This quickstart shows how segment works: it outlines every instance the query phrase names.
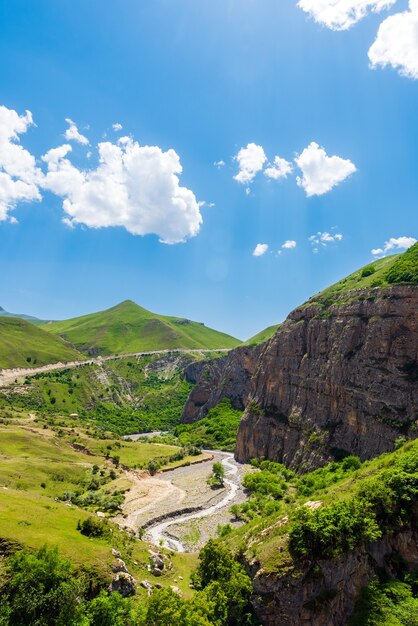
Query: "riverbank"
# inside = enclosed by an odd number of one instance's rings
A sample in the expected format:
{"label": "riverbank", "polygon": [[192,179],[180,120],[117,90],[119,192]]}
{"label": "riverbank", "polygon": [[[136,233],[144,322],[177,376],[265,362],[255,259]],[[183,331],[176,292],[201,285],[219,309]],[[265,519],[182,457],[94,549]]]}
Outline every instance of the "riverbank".
{"label": "riverbank", "polygon": [[[127,493],[121,514],[114,519],[121,526],[125,526],[136,531],[142,527],[146,527],[145,537],[155,545],[162,545],[176,551],[195,551],[201,548],[209,538],[216,536],[217,525],[235,522],[229,511],[232,504],[243,502],[246,498],[242,485],[242,477],[249,468],[236,462],[231,453],[204,450],[209,459],[202,463],[170,470],[153,477],[147,477],[131,472],[129,477],[133,483],[131,490]],[[225,486],[221,488],[214,488],[207,484],[207,480],[211,473],[212,465],[216,461],[220,461],[224,464],[226,472]]]}

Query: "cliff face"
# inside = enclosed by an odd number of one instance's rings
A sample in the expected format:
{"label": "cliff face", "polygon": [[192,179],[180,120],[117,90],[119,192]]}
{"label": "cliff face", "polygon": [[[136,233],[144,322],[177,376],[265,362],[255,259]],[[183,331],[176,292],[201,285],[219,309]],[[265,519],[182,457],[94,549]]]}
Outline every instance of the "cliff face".
{"label": "cliff face", "polygon": [[235,457],[241,461],[261,456],[304,470],[319,466],[345,452],[357,455],[363,460],[393,449],[394,441],[402,434],[414,434],[418,411],[418,287],[405,285],[387,288],[352,291],[334,298],[331,303],[312,302],[294,311],[268,342],[256,348],[238,348],[223,359],[201,366],[196,386],[185,408],[183,421],[193,421],[200,418],[224,397],[229,397],[237,408],[246,407],[239,430]]}
{"label": "cliff face", "polygon": [[264,626],[346,626],[348,617],[353,613],[355,603],[362,588],[367,585],[372,577],[385,571],[389,576],[395,577],[406,570],[415,571],[418,567],[418,534],[416,528],[410,527],[398,533],[385,537],[378,541],[368,544],[338,558],[307,563],[297,571],[280,577],[275,574],[268,575],[261,570],[257,572],[253,565],[254,589],[253,604]]}
{"label": "cliff face", "polygon": [[185,374],[188,381],[196,384],[189,397],[183,412],[182,423],[192,423],[205,417],[210,409],[226,398],[230,399],[234,408],[244,410],[252,387],[252,377],[261,352],[261,346],[256,348],[246,347],[240,347],[230,352],[227,356],[206,362],[199,362],[192,364],[185,369]]}

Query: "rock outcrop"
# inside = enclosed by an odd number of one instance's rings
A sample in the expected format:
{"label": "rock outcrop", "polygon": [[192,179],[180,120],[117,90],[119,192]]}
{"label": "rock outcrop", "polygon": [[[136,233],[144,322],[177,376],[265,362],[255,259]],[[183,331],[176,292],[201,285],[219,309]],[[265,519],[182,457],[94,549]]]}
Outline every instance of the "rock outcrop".
{"label": "rock outcrop", "polygon": [[196,385],[193,389],[184,408],[182,419],[182,423],[192,423],[205,417],[210,409],[226,398],[230,399],[233,407],[242,411],[245,407],[252,388],[251,384],[257,361],[261,353],[261,347],[252,348],[243,346],[231,351],[227,356],[208,361],[201,361],[190,364],[185,370],[186,379]]}
{"label": "rock outcrop", "polygon": [[392,287],[357,290],[334,297],[331,302],[311,301],[292,312],[269,341],[255,348],[238,348],[223,358],[206,364],[193,365],[196,385],[184,410],[183,421],[190,422],[205,416],[208,410],[227,396],[236,408],[245,408],[238,435],[235,455],[239,462],[262,456],[298,469],[309,470],[348,453],[367,459],[393,449],[395,440],[401,435],[415,436],[418,416],[418,287],[411,285],[398,285]]}
{"label": "rock outcrop", "polygon": [[285,575],[267,574],[253,567],[254,586],[253,605],[264,626],[346,626],[348,618],[353,612],[356,601],[362,588],[367,585],[372,577],[384,573],[393,578],[408,571],[416,571],[418,567],[418,533],[416,528],[411,526],[396,534],[387,535],[380,540],[360,547],[335,559],[307,562],[297,570],[293,569]]}

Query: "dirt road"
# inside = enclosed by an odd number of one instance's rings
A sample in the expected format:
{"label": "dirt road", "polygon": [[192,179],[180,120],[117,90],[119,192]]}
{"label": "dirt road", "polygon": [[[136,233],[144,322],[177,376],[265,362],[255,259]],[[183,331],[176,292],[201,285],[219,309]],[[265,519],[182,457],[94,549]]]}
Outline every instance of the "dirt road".
{"label": "dirt road", "polygon": [[32,376],[41,373],[70,368],[76,368],[84,365],[99,364],[112,360],[117,360],[125,358],[139,358],[143,356],[156,355],[161,355],[173,353],[194,353],[204,355],[208,353],[225,352],[229,352],[231,349],[184,349],[179,348],[175,349],[171,349],[151,351],[136,352],[117,355],[100,356],[79,361],[61,362],[46,365],[37,367],[29,368],[0,369],[0,387],[12,384],[15,380]]}

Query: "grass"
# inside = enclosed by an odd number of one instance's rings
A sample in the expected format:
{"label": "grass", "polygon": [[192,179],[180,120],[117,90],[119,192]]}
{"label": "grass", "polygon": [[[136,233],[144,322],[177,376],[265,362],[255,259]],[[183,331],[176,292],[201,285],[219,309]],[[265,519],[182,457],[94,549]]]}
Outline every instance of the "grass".
{"label": "grass", "polygon": [[260,344],[266,341],[272,337],[275,333],[278,328],[279,328],[280,324],[276,324],[266,328],[255,335],[246,341],[243,345],[255,346]]}
{"label": "grass", "polygon": [[39,327],[19,318],[0,316],[0,368],[34,367],[56,362],[80,360],[82,357],[79,352],[60,338],[46,332]]}
{"label": "grass", "polygon": [[82,352],[89,354],[123,354],[135,352],[176,348],[211,349],[236,347],[240,341],[228,335],[206,327],[202,324],[185,319],[158,315],[150,312],[131,301],[126,301],[107,310],[68,320],[57,322],[50,322],[41,327],[49,332],[62,337],[75,346]]}
{"label": "grass", "polygon": [[[9,410],[0,412],[0,540],[6,540],[13,545],[37,549],[45,544],[58,545],[61,554],[68,557],[78,566],[92,566],[109,579],[113,560],[111,548],[120,550],[130,572],[139,581],[146,578],[154,582],[159,582],[164,586],[175,584],[180,587],[187,598],[193,591],[189,588],[190,576],[197,562],[197,555],[172,554],[173,567],[157,580],[150,573],[147,568],[149,561],[148,545],[122,532],[113,524],[111,536],[98,539],[85,537],[77,529],[77,523],[94,514],[94,509],[88,510],[56,500],[65,492],[78,490],[84,492],[93,478],[99,477],[102,482],[99,492],[125,491],[131,485],[123,472],[101,456],[102,452],[119,453],[122,462],[132,466],[157,458],[166,457],[179,449],[174,446],[125,442],[111,438],[97,439],[76,424],[74,420],[52,420],[48,417],[49,424],[43,419],[35,420],[23,412]],[[72,440],[77,440],[97,454],[92,456],[72,448]],[[146,591],[139,586],[138,597],[145,597]],[[116,479],[109,478],[110,469],[116,473]],[[100,469],[93,473],[93,465]],[[106,474],[100,478],[100,470]],[[108,444],[112,446],[111,452],[107,448]]]}

